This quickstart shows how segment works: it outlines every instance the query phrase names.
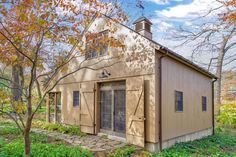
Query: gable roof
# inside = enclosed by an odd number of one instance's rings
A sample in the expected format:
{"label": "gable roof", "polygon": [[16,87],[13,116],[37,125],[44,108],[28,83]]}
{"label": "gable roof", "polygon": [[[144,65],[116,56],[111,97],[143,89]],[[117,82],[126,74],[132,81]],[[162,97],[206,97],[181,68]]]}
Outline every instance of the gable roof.
{"label": "gable roof", "polygon": [[151,39],[150,39],[136,31],[123,24],[120,24],[123,26],[129,29],[145,38],[151,42],[157,45],[158,46],[160,46],[160,49],[165,51],[168,53],[165,53],[165,54],[174,59],[179,61],[192,68],[200,72],[205,75],[214,79],[217,79],[217,76],[216,76],[207,70],[202,67],[201,67],[193,62],[180,55],[172,50],[171,50],[168,48],[162,45]]}
{"label": "gable roof", "polygon": [[[217,76],[200,66],[189,60],[175,52],[164,46],[151,39],[150,39],[136,31],[129,27],[121,23],[117,23],[119,24],[134,32],[148,40],[154,44],[160,47],[160,50],[163,50],[167,52],[164,54],[186,65],[192,68],[193,69],[194,69],[203,74],[206,76],[207,76],[213,79],[217,79]],[[142,16],[133,23],[134,24],[138,22],[144,18],[146,19],[144,20],[147,20],[151,23],[146,17]],[[103,16],[112,20],[113,20],[112,18],[104,14],[103,15]]]}
{"label": "gable roof", "polygon": [[172,50],[171,50],[168,48],[160,44],[153,40],[146,37],[139,33],[134,30],[132,30],[142,36],[153,43],[159,46],[160,46],[160,50],[163,50],[167,52],[165,54],[170,57],[176,60],[181,62],[186,65],[196,70],[205,75],[214,79],[217,79],[217,76],[216,76],[207,70],[202,67],[201,67],[193,62],[187,59],[181,55],[180,55]]}
{"label": "gable roof", "polygon": [[203,68],[191,61],[178,54],[171,50],[166,47],[163,46],[159,44],[161,46],[160,49],[165,51],[167,52],[166,55],[174,59],[179,61],[188,66],[198,71],[203,74],[208,76],[214,79],[217,79],[217,76],[216,76],[210,72]]}

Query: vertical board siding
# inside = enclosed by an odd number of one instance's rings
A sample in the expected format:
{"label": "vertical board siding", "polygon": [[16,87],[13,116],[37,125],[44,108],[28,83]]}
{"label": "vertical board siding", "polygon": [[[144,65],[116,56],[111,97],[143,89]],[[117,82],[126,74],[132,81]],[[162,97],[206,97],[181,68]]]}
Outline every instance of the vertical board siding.
{"label": "vertical board siding", "polygon": [[[212,127],[212,121],[211,123],[212,116],[212,112],[211,105],[206,106],[208,107],[206,112],[202,112],[202,96],[207,96],[207,104],[211,104],[211,99],[212,95],[211,88],[211,79],[194,70],[189,67],[182,64],[167,57],[164,57],[162,65],[162,90],[163,94],[162,95],[163,117],[162,122],[163,120],[163,140],[165,140],[184,135],[190,133],[206,129]],[[175,112],[175,90],[183,92],[183,112]]]}

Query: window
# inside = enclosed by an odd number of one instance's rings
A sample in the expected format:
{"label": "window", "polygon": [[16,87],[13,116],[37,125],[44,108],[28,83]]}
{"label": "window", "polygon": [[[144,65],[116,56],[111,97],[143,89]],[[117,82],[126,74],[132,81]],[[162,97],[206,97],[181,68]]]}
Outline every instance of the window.
{"label": "window", "polygon": [[150,24],[146,23],[145,24],[145,29],[150,32],[151,32],[151,29]]}
{"label": "window", "polygon": [[184,111],[183,110],[183,92],[177,91],[175,91],[175,111],[180,112]]}
{"label": "window", "polygon": [[73,94],[73,106],[75,107],[80,105],[80,92],[78,91],[74,91]]}
{"label": "window", "polygon": [[142,22],[138,22],[137,24],[136,22],[135,29],[136,31],[140,31],[139,30],[143,29],[143,23]]}
{"label": "window", "polygon": [[95,58],[95,57],[107,55],[108,49],[108,31],[106,30],[104,31],[99,33],[93,34],[89,34],[91,35],[87,37],[86,46],[86,51],[85,58],[88,59]]}
{"label": "window", "polygon": [[207,98],[204,96],[202,96],[202,111],[207,111]]}

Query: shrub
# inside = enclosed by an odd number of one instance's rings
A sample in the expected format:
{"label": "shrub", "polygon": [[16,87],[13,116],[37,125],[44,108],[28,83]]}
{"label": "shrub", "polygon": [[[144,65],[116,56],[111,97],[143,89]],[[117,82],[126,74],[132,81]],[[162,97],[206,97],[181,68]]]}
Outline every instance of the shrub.
{"label": "shrub", "polygon": [[0,148],[5,144],[5,140],[1,137],[0,138]]}
{"label": "shrub", "polygon": [[82,133],[80,129],[80,126],[76,125],[65,125],[61,124],[47,123],[40,121],[34,121],[33,124],[34,127],[40,128],[50,131],[58,131],[58,132],[67,134],[80,136],[84,136],[85,134]]}
{"label": "shrub", "polygon": [[11,134],[14,135],[20,135],[21,133],[19,129],[15,127],[7,126],[3,127],[0,129],[0,136],[3,135]]}
{"label": "shrub", "polygon": [[219,115],[217,117],[217,122],[218,122],[222,125],[230,127],[232,127],[236,128],[236,102],[232,103],[226,104],[224,104],[221,106],[220,111],[221,111]]}
{"label": "shrub", "polygon": [[31,142],[34,143],[47,143],[48,141],[48,136],[43,134],[33,133],[30,134],[31,140]]}
{"label": "shrub", "polygon": [[127,157],[131,155],[131,154],[135,152],[136,148],[135,146],[131,145],[132,146],[128,145],[123,147],[122,147],[110,152],[108,155],[108,157]]}

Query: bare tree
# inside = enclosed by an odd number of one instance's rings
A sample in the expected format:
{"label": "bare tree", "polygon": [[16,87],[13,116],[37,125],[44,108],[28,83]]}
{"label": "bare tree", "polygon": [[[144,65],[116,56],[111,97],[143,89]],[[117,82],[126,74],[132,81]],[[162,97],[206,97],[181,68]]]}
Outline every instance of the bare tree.
{"label": "bare tree", "polygon": [[[44,101],[45,98],[48,94],[60,81],[82,69],[98,70],[102,68],[112,66],[119,61],[110,62],[106,64],[98,64],[107,60],[112,60],[115,58],[110,58],[98,60],[86,65],[86,59],[80,60],[79,65],[71,71],[63,73],[71,62],[83,57],[88,52],[84,48],[83,38],[90,35],[91,39],[96,37],[96,33],[91,33],[87,31],[96,18],[104,16],[109,17],[110,22],[121,22],[125,19],[125,15],[118,5],[111,6],[110,3],[93,1],[81,1],[80,4],[67,1],[56,1],[52,0],[46,1],[22,0],[12,1],[6,1],[0,4],[0,64],[1,62],[0,71],[0,92],[5,94],[1,98],[2,107],[0,109],[0,113],[8,116],[14,121],[22,133],[24,142],[25,155],[30,155],[30,132],[33,119],[37,111]],[[12,70],[12,78],[4,73],[4,67]],[[115,43],[112,38],[106,38],[106,45],[110,42]],[[42,89],[39,84],[40,80],[44,80],[43,84],[44,88]],[[35,87],[38,91],[38,95],[34,95]],[[64,74],[58,77],[58,73]],[[114,48],[119,45],[113,44]]]}
{"label": "bare tree", "polygon": [[216,17],[212,15],[222,9],[223,5],[220,5],[219,7],[209,10],[206,15],[200,17],[191,21],[194,24],[191,26],[182,26],[178,29],[173,32],[174,40],[183,41],[177,46],[190,45],[194,49],[191,56],[193,61],[199,64],[203,63],[198,61],[198,57],[202,55],[210,57],[209,63],[204,65],[209,70],[213,69],[218,79],[216,83],[216,103],[220,105],[221,103],[221,90],[222,82],[221,84],[222,71],[224,67],[236,61],[236,55],[235,51],[236,45],[236,24],[230,26],[225,22],[218,15]]}

